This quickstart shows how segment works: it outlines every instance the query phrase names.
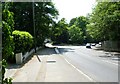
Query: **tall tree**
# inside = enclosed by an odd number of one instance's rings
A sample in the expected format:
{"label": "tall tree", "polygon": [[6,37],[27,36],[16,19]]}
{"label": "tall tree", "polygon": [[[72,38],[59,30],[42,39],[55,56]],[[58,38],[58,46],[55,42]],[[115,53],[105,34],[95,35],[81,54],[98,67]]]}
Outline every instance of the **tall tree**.
{"label": "tall tree", "polygon": [[[36,11],[34,11],[35,31],[35,37],[33,38],[36,38],[37,44],[38,46],[42,45],[43,42],[45,38],[49,37],[50,29],[51,27],[50,26],[52,23],[54,18],[55,20],[56,16],[57,18],[58,12],[54,6],[55,5],[51,2],[34,2],[34,10]],[[29,32],[30,33],[34,36],[34,32],[33,17],[33,5],[32,5],[33,3],[31,2],[14,2],[12,8],[11,6],[11,11],[13,11],[15,15],[15,29]]]}
{"label": "tall tree", "polygon": [[77,16],[76,18],[72,18],[69,23],[69,27],[70,26],[74,25],[77,19]]}
{"label": "tall tree", "polygon": [[77,27],[76,25],[72,25],[72,26],[68,28],[69,35],[69,39],[70,43],[83,44],[84,37],[83,39],[82,35],[83,33],[81,29],[82,28]]}
{"label": "tall tree", "polygon": [[[49,3],[36,3],[35,11],[36,13],[35,17],[36,21],[35,23],[36,27],[36,37],[38,38],[38,42],[42,44],[42,42],[43,42],[45,38],[50,38],[50,36],[51,32],[54,32],[52,31],[51,30],[51,26],[53,25],[55,17],[56,18],[58,14],[58,12],[54,6],[55,5],[51,2],[47,2]],[[38,12],[39,11],[41,12]]]}
{"label": "tall tree", "polygon": [[62,18],[62,19],[58,21],[58,24],[57,22],[53,30],[53,37],[55,37],[51,40],[53,40],[57,43],[68,43],[69,36],[68,35],[68,25],[65,19],[66,18]]}
{"label": "tall tree", "polygon": [[[77,38],[80,39],[81,37],[83,37],[83,39],[81,39],[82,41],[80,41],[81,45],[82,43],[86,43],[86,39],[87,37],[86,37],[86,26],[88,24],[88,20],[87,17],[84,17],[84,16],[79,16],[79,17],[77,17],[70,20],[69,26],[73,26],[74,25],[74,27],[72,27],[72,30],[73,28],[77,29],[77,28],[80,28],[80,31],[79,31],[80,34],[79,34],[80,35],[80,38]],[[74,33],[76,33],[74,32]],[[77,41],[79,43],[79,42]],[[76,26],[76,27],[75,26]],[[70,28],[71,29],[71,28]],[[78,32],[77,32],[78,33]],[[77,39],[76,39],[77,40]],[[81,43],[82,42],[82,43]]]}
{"label": "tall tree", "polygon": [[120,40],[120,32],[119,34],[120,30],[120,24],[119,26],[120,20],[120,10],[119,12],[120,8],[120,2],[98,2],[98,3],[94,9],[91,15],[91,20],[90,18],[91,22],[92,26],[91,24],[92,29],[91,27],[90,32],[94,31],[94,32],[93,36],[102,41],[105,40]]}

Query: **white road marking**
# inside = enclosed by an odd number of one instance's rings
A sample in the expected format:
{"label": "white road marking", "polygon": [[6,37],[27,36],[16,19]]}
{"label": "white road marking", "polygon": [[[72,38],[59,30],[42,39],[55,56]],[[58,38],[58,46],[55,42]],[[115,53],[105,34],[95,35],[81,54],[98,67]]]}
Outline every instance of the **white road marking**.
{"label": "white road marking", "polygon": [[72,64],[70,62],[64,58],[66,62],[72,66],[74,68],[80,73],[90,80],[90,81],[95,82],[95,80],[94,80],[84,73]]}
{"label": "white road marking", "polygon": [[[104,62],[113,64],[118,66],[119,64],[107,61],[108,60],[100,60]],[[82,53],[80,54],[87,55],[83,53]]]}
{"label": "white road marking", "polygon": [[113,64],[118,66],[118,64],[116,63],[111,62],[104,60],[102,60],[102,61]]}
{"label": "white road marking", "polygon": [[59,54],[59,52],[57,48],[55,48],[56,53]]}
{"label": "white road marking", "polygon": [[[79,69],[73,65],[67,60],[64,58],[67,63],[69,64],[78,71],[90,80],[93,81],[95,81],[96,83],[96,81],[86,74]],[[109,61],[105,60],[102,60],[101,58],[101,61],[115,65],[119,66],[119,64],[117,63],[112,62],[108,60]],[[87,55],[83,53],[82,53],[80,54]],[[61,54],[61,56],[62,56],[62,55]]]}
{"label": "white road marking", "polygon": [[[64,58],[67,63],[69,64],[80,73],[90,80],[90,81],[95,82],[95,80],[94,80],[90,77],[84,73],[72,64],[67,60]],[[55,49],[56,53],[60,55],[59,52],[59,51],[56,47]]]}

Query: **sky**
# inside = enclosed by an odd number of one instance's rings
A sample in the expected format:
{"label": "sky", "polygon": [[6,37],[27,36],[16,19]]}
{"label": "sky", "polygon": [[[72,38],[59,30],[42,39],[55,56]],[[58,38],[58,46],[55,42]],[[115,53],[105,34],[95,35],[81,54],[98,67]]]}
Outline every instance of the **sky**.
{"label": "sky", "polygon": [[69,21],[73,18],[81,16],[86,16],[87,14],[92,12],[92,8],[94,7],[95,3],[96,0],[53,0],[53,2],[55,5],[55,6],[59,12],[58,20],[62,19],[60,18],[65,18],[69,24]]}

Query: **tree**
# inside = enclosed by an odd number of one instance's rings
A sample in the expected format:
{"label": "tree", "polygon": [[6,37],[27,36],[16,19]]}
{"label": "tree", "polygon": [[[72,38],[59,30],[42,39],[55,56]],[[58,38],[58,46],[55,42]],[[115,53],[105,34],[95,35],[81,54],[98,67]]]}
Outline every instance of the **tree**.
{"label": "tree", "polygon": [[[55,18],[57,17],[58,13],[58,12],[54,6],[55,5],[51,2],[46,2],[48,3],[35,3],[37,4],[35,9],[36,13],[35,17],[36,19],[36,23],[35,21],[36,27],[36,38],[38,38],[38,44],[41,43],[42,44],[45,39],[46,38],[50,38],[51,31],[52,33],[51,27],[53,24]],[[38,12],[39,11],[41,12]]]}
{"label": "tree", "polygon": [[120,19],[120,10],[119,12],[120,6],[120,2],[98,2],[98,3],[94,9],[91,15],[91,20],[90,18],[91,24],[93,24],[91,29],[89,29],[90,31],[89,30],[90,34],[93,30],[94,31],[94,35],[93,36],[97,39],[102,40],[100,41],[109,40],[120,40],[120,32],[119,34],[120,30],[120,25],[119,27]]}
{"label": "tree", "polygon": [[[77,17],[70,20],[69,26],[72,27],[74,25],[74,27],[73,28],[75,28],[76,29],[79,28],[80,29],[80,31],[78,31],[77,33],[79,32],[80,34],[79,35],[82,35],[80,36],[80,39],[81,37],[84,37],[81,39],[82,41],[80,41],[81,44],[86,43],[86,39],[88,38],[86,37],[86,26],[88,24],[88,20],[87,17],[84,17],[84,16],[79,16],[79,17]],[[76,33],[76,32],[73,32]],[[78,27],[76,28],[76,27]],[[78,41],[77,41],[79,43]],[[71,28],[70,29],[71,29]],[[78,39],[79,39],[79,38]],[[82,42],[82,43],[81,43]]]}
{"label": "tree", "polygon": [[82,36],[83,32],[82,32],[81,28],[77,27],[76,25],[72,25],[72,26],[68,28],[69,35],[69,39],[70,43],[77,43],[82,44],[83,43],[83,39],[84,39]]}
{"label": "tree", "polygon": [[15,29],[18,30],[26,31],[33,35],[34,37],[35,39],[33,40],[36,40],[37,46],[38,46],[42,45],[45,39],[46,38],[50,37],[51,24],[52,24],[54,19],[57,17],[58,13],[58,12],[54,6],[55,5],[51,2],[34,2],[34,8],[35,12],[34,11],[35,16],[34,14],[35,18],[34,17],[35,25],[35,36],[34,36],[34,32],[33,17],[33,5],[32,5],[33,3],[31,2],[21,2],[23,3],[14,2],[12,8],[11,6],[11,11],[13,11],[15,15]]}
{"label": "tree", "polygon": [[97,32],[99,33],[95,33],[99,30],[95,29],[95,25],[91,23],[89,23],[88,25],[87,23],[86,29],[87,27],[86,34],[87,38],[87,42],[99,42],[100,40],[99,34],[101,33]]}
{"label": "tree", "polygon": [[54,43],[68,43],[69,36],[68,35],[68,28],[67,30],[68,26],[68,25],[65,19],[66,18],[62,18],[62,19],[57,22],[59,23],[56,23],[54,28],[53,29],[53,36],[51,36],[55,38],[51,39],[56,42]]}
{"label": "tree", "polygon": [[72,18],[69,23],[69,27],[70,26],[74,25],[77,19],[77,16],[76,18]]}

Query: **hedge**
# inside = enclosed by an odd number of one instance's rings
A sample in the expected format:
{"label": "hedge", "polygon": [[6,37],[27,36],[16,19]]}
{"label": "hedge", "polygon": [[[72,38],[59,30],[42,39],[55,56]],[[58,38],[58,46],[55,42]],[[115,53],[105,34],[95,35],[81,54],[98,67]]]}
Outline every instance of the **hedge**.
{"label": "hedge", "polygon": [[1,3],[0,6],[2,8],[1,11],[3,13],[0,13],[2,17],[1,16],[2,22],[1,20],[0,24],[2,24],[2,59],[6,59],[4,60],[11,62],[14,60],[14,44],[12,34],[13,29],[14,31],[14,25],[13,14],[14,16],[13,12],[9,11],[10,3]]}
{"label": "hedge", "polygon": [[18,53],[22,52],[23,54],[28,51],[30,51],[30,50],[33,46],[33,36],[29,33],[28,32],[15,30],[15,31],[12,32],[12,34],[14,38],[15,48],[14,53]]}
{"label": "hedge", "polygon": [[13,62],[14,60],[14,43],[13,38],[11,34],[12,34],[11,26],[8,25],[10,24],[6,23],[8,22],[2,21],[3,26],[2,31],[2,58],[6,60],[6,61]]}

